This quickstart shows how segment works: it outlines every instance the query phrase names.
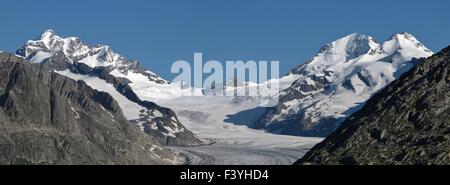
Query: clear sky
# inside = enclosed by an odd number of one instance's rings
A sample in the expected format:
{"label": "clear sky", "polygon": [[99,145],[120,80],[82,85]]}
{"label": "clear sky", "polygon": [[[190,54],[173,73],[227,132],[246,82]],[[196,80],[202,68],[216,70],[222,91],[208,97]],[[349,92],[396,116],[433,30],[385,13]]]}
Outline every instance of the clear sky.
{"label": "clear sky", "polygon": [[48,28],[54,29],[60,36],[77,36],[88,44],[108,44],[118,53],[128,58],[139,60],[147,68],[170,80],[175,76],[169,73],[173,62],[180,59],[193,62],[193,52],[203,52],[204,60],[214,59],[219,61],[234,60],[280,60],[281,75],[311,57],[326,43],[355,32],[371,35],[381,42],[389,38],[392,34],[405,31],[413,34],[427,47],[436,52],[450,44],[450,2],[446,0],[413,1],[409,0],[373,0],[369,1],[355,0],[285,1],[265,0],[174,0],[110,1],[77,0],[67,1],[45,0],[2,0],[0,4],[1,25],[0,30],[0,50],[13,52],[29,39],[35,38],[43,31]]}

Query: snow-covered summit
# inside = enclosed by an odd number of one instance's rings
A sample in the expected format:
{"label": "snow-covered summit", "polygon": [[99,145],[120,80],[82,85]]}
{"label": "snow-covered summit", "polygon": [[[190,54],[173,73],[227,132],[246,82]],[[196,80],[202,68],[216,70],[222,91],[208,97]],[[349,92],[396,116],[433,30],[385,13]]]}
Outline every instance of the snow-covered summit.
{"label": "snow-covered summit", "polygon": [[370,51],[373,51],[379,48],[379,44],[375,42],[373,38],[362,34],[354,33],[347,36],[330,43],[321,48],[321,49],[317,55],[318,58],[322,57],[325,59],[329,59],[328,61],[350,60],[355,58]]}
{"label": "snow-covered summit", "polygon": [[27,41],[22,48],[17,51],[16,53],[28,59],[33,63],[40,63],[58,54],[64,55],[68,62],[71,63],[75,62],[84,64],[91,68],[102,67],[108,67],[112,70],[116,69],[121,73],[126,75],[129,72],[139,73],[147,76],[150,81],[163,84],[169,83],[151,71],[145,70],[141,67],[138,61],[129,60],[113,51],[110,46],[102,45],[91,46],[83,42],[77,37],[68,37],[64,38],[57,35],[53,29],[47,29],[36,39]]}
{"label": "snow-covered summit", "polygon": [[[433,53],[422,44],[411,34],[404,32],[402,33],[394,34],[391,38],[381,44],[376,41],[373,37],[357,33],[354,33],[327,44],[321,48],[317,54],[307,62],[291,70],[291,73],[303,73],[308,72],[320,75],[326,73],[324,70],[332,66],[336,66],[339,63],[345,63],[351,61],[359,61],[357,60],[366,61],[374,61],[374,59],[382,57],[401,57],[400,61],[409,60],[412,58],[416,58],[427,57]],[[385,58],[389,60],[392,58]]]}
{"label": "snow-covered summit", "polygon": [[290,73],[299,75],[298,79],[288,88],[282,91],[279,104],[265,115],[260,123],[261,127],[270,127],[279,132],[298,135],[316,135],[324,136],[336,128],[339,122],[355,111],[368,99],[375,93],[396,79],[417,64],[417,59],[431,56],[433,53],[422,44],[412,35],[408,33],[397,33],[381,44],[376,42],[372,37],[355,33],[324,45],[313,58],[293,69]]}

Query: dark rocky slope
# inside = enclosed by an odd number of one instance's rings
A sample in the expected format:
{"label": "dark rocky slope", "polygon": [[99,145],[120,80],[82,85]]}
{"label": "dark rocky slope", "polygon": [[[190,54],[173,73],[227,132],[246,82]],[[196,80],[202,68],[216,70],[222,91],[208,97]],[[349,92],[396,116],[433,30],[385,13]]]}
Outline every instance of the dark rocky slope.
{"label": "dark rocky slope", "polygon": [[450,46],[440,52],[427,59],[370,99],[362,110],[354,114],[343,123],[341,127],[323,141],[317,145],[295,164],[450,164]]}
{"label": "dark rocky slope", "polygon": [[12,54],[0,54],[0,164],[164,164],[175,157],[160,147],[155,139],[143,133],[125,119],[120,108],[115,100],[108,94],[94,90],[81,81],[76,81],[55,73],[49,72],[47,68],[37,65],[33,65]]}

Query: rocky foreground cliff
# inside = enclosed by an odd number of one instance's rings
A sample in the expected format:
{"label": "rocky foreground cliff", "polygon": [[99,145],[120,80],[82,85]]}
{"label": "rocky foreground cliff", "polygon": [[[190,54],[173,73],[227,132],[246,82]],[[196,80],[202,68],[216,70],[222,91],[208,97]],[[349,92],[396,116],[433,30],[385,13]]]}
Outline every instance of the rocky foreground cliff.
{"label": "rocky foreground cliff", "polygon": [[450,59],[450,47],[447,48],[427,59],[411,70],[370,99],[364,107],[345,121],[340,128],[315,147],[295,164],[450,164]]}
{"label": "rocky foreground cliff", "polygon": [[0,164],[165,164],[174,162],[177,157],[160,147],[156,139],[142,132],[125,118],[117,102],[107,93],[94,90],[82,81],[76,81],[58,74],[51,72],[43,66],[32,64],[13,54],[0,53]]}

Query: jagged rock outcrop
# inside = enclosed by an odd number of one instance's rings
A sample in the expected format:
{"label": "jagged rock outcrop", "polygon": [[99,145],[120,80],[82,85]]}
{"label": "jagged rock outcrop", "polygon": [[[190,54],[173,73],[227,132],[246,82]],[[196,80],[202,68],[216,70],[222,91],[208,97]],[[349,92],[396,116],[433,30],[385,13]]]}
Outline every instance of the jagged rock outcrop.
{"label": "jagged rock outcrop", "polygon": [[0,57],[0,164],[165,164],[173,162],[176,156],[160,147],[156,139],[141,132],[127,120],[118,104],[108,93],[96,91],[82,81],[76,81],[53,72],[49,72],[48,68],[30,63],[15,55],[2,53]]}
{"label": "jagged rock outcrop", "polygon": [[340,128],[317,145],[295,164],[450,164],[450,47],[447,48],[427,59],[395,81],[370,99],[362,109],[354,114],[345,121]]}

